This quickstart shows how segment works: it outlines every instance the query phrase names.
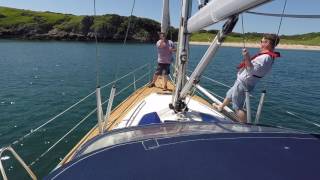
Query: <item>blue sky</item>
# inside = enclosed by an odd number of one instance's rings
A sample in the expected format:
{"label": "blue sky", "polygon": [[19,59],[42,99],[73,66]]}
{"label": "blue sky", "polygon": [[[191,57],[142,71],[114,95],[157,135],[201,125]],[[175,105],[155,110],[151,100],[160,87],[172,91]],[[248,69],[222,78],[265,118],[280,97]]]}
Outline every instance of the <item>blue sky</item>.
{"label": "blue sky", "polygon": [[[66,13],[80,15],[93,15],[93,0],[5,0],[0,0],[0,6],[4,6],[25,9],[40,11],[48,11]],[[279,23],[280,18],[258,16],[246,14],[244,16],[244,27],[246,32],[263,32],[276,33]],[[283,24],[281,28],[280,34],[299,34],[311,32],[320,32],[320,19],[289,19],[287,18],[283,20]],[[97,14],[108,14],[112,13],[129,16],[133,0],[96,0],[97,6]],[[160,22],[161,12],[162,0],[136,0],[136,5],[134,11],[135,16],[150,18]],[[286,11],[286,13],[303,14],[320,14],[320,0],[288,0]],[[276,0],[255,9],[256,11],[274,13],[281,13],[284,4],[284,0]],[[171,21],[173,26],[177,27],[179,23],[180,5],[180,0],[170,0],[170,5]],[[240,22],[239,22],[235,29],[236,33],[241,31]],[[209,28],[217,29],[221,27],[221,23]],[[197,0],[193,0],[194,10],[196,10]]]}

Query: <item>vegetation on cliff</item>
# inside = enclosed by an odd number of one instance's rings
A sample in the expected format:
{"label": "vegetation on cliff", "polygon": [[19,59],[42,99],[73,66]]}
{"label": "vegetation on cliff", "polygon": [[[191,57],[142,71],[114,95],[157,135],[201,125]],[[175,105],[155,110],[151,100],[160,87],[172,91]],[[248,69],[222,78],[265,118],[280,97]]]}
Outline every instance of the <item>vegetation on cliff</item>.
{"label": "vegetation on cliff", "polygon": [[[0,7],[0,38],[36,39],[74,40],[94,40],[94,34],[95,30],[100,41],[122,41],[124,40],[130,17],[121,16],[114,14],[108,14],[95,17],[91,16],[78,16],[74,15],[49,12],[40,12],[3,7]],[[153,42],[158,40],[158,33],[160,30],[160,23],[150,19],[132,16],[128,36],[128,41],[141,42]],[[314,45],[320,46],[320,33],[309,33],[307,34],[287,36],[283,35],[281,37],[281,44],[287,44]],[[239,33],[231,33],[226,40],[228,42],[242,42],[244,37],[247,42],[255,43],[260,41],[262,34],[260,33],[246,33],[245,36]],[[216,30],[202,30],[191,35],[191,41],[207,42],[212,41],[217,32]],[[170,27],[169,38],[175,41],[177,40],[178,30]]]}
{"label": "vegetation on cliff", "polygon": [[[108,14],[95,17],[91,16],[77,16],[69,14],[65,14],[49,12],[38,12],[4,7],[0,7],[0,37],[5,38],[41,39],[73,40],[94,40],[94,33],[96,30],[99,40],[106,41],[122,41],[125,37],[126,31],[129,21],[129,17],[126,17],[113,14]],[[128,41],[153,42],[158,40],[158,31],[160,31],[160,24],[154,20],[132,16],[131,23],[128,35]],[[173,28],[170,28],[170,34],[172,34],[173,39],[176,40],[177,34],[177,30]]]}
{"label": "vegetation on cliff", "polygon": [[[289,36],[285,35],[281,35],[280,38],[280,43],[283,44],[288,44],[305,45],[320,46],[320,33],[318,32],[314,32],[312,33],[297,35],[291,35]],[[255,33],[245,33],[245,35],[244,35],[240,33],[232,33],[226,38],[226,42],[243,42],[243,38],[245,38],[245,41],[251,43],[259,43],[263,34],[264,33],[257,33],[253,32]],[[201,30],[200,32],[194,33],[191,36],[191,41],[202,42],[211,42],[217,33],[217,31],[215,30],[205,31],[207,30]]]}

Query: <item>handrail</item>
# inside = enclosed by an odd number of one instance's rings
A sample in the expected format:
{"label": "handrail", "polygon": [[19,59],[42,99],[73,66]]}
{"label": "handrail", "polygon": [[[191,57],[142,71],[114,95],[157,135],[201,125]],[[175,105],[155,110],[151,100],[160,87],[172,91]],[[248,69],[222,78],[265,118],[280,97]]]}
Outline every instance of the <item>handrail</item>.
{"label": "handrail", "polygon": [[[208,77],[209,76],[201,75],[201,79],[202,77],[210,81],[218,84],[225,87],[230,88],[232,87],[221,82]],[[192,73],[192,71],[190,70],[187,71],[190,73]]]}
{"label": "handrail", "polygon": [[141,69],[147,66],[150,66],[150,63],[148,63],[144,65],[139,67],[123,76],[107,84],[103,86],[101,86],[101,89],[105,88],[105,87],[110,85],[111,84],[116,82],[128,76]]}
{"label": "handrail", "polygon": [[[97,108],[95,108],[90,112],[78,123],[64,135],[58,140],[50,147],[37,158],[32,162],[28,165],[31,166],[32,166],[43,157],[48,153],[59,143],[72,132],[81,124],[87,119],[94,113],[96,112]],[[115,98],[117,96],[133,85],[137,82],[141,80],[152,72],[151,71],[150,69],[149,71],[133,82],[119,91],[119,92],[115,94]],[[103,105],[109,101],[109,99],[108,99],[101,103],[103,104],[100,105]]]}
{"label": "handrail", "polygon": [[206,89],[208,92],[222,100],[224,100],[224,97],[218,95],[212,91],[207,89]]}
{"label": "handrail", "polygon": [[[96,108],[91,111],[65,134],[59,139],[51,146],[39,156],[28,165],[23,161],[21,157],[17,154],[11,146],[19,143],[36,132],[40,129],[42,128],[67,112],[72,109],[91,96],[97,91],[95,90],[66,109],[58,114],[39,126],[34,129],[31,129],[29,133],[26,134],[16,140],[7,147],[0,149],[0,159],[2,154],[5,151],[10,151],[14,156],[26,170],[32,179],[37,179],[33,172],[31,171],[30,167],[34,165],[37,162],[43,157],[46,155],[58,144],[72,132],[77,128],[97,110]],[[144,68],[151,65],[148,63],[144,65],[143,65],[117,79],[102,86],[101,89],[109,86],[133,74],[134,76],[133,82],[131,83],[127,86],[122,89],[117,93],[114,95],[116,96],[120,94],[133,85],[135,90],[136,88],[136,83],[138,82],[150,74],[151,72],[150,67],[149,70],[138,78],[136,80],[136,76],[135,72]],[[0,168],[2,175],[3,179],[6,180],[8,179],[5,172],[4,168],[3,168],[1,160],[0,161]],[[108,99],[101,104],[103,105],[110,100]]]}
{"label": "handrail", "polygon": [[5,171],[4,167],[3,167],[1,159],[3,152],[8,151],[12,153],[13,155],[23,167],[27,172],[29,175],[33,180],[37,180],[37,178],[30,168],[30,167],[26,165],[26,164],[23,160],[15,151],[11,146],[7,146],[9,147],[5,147],[1,149],[0,150],[0,168],[2,176],[4,180],[8,180],[8,178]]}
{"label": "handrail", "polygon": [[202,75],[202,77],[210,81],[218,84],[228,88],[231,88],[231,86],[230,86],[218,81],[208,77],[204,75]]}

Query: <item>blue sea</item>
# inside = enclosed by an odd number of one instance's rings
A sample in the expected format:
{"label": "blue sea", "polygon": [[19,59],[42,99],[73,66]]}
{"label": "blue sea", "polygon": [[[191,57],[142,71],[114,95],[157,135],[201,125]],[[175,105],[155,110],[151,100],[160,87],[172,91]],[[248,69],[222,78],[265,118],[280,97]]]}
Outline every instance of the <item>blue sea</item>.
{"label": "blue sea", "polygon": [[[148,72],[152,72],[156,61],[156,50],[154,44],[136,44],[98,43],[98,59],[96,59],[96,48],[94,43],[88,42],[27,41],[7,40],[0,40],[0,146],[9,145],[24,135],[29,133],[90,93],[94,91],[97,85],[97,73],[99,77],[99,84],[102,86],[118,78],[143,65],[147,65],[141,72],[137,72],[126,77],[116,83],[117,93],[130,82]],[[316,133],[320,133],[320,111],[320,51],[290,50],[279,50],[282,56],[275,61],[272,72],[259,83],[252,95],[252,108],[255,113],[262,90],[266,89],[267,93],[260,123]],[[45,152],[49,148],[74,126],[96,106],[94,94],[87,99],[38,131],[11,146],[20,154],[27,164],[35,163],[30,166],[39,177],[44,177],[59,162],[81,137],[96,124],[96,114],[91,115],[88,119],[81,123],[77,129],[64,138],[51,151]],[[230,86],[236,80],[236,67],[241,59],[241,48],[222,47],[205,72],[206,76]],[[11,157],[10,160],[2,160],[10,178],[19,179],[25,176],[24,172]],[[208,46],[191,46],[190,55],[189,70],[193,70]],[[200,84],[214,92],[223,98],[228,88],[202,78]],[[116,97],[114,106],[118,104],[135,90],[131,86]],[[136,84],[137,88],[147,83],[152,75],[148,75]],[[110,90],[110,86],[102,89],[103,100],[107,98]],[[259,49],[248,49],[253,56]],[[45,156],[35,160],[44,152]],[[7,158],[12,156],[9,154],[3,154]]]}

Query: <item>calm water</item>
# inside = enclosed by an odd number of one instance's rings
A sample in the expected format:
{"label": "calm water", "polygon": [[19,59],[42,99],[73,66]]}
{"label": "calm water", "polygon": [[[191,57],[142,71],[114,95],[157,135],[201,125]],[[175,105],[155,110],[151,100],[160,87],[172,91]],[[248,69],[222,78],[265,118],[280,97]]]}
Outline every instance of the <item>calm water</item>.
{"label": "calm water", "polygon": [[[51,118],[93,91],[96,85],[96,71],[95,48],[94,43],[68,42],[56,42],[2,41],[0,43],[0,145],[2,146],[10,143]],[[266,88],[268,92],[262,115],[261,123],[275,125],[313,132],[320,132],[320,128],[311,123],[320,123],[319,115],[320,97],[320,52],[308,51],[280,50],[283,57],[276,62],[271,74],[260,83],[253,94],[252,102],[254,112],[262,89]],[[102,86],[113,80],[115,76],[119,77],[140,66],[148,63],[155,64],[156,52],[153,44],[130,44],[125,47],[121,44],[99,44],[100,74],[100,81]],[[29,164],[43,153],[67,132],[95,107],[95,95],[87,100],[33,135],[13,146],[25,160]],[[32,166],[36,173],[41,177],[48,173],[56,164],[70,149],[96,122],[96,114],[93,114],[90,118],[82,123],[77,130],[64,139],[51,151]],[[222,48],[215,59],[206,70],[205,75],[229,85],[233,83],[236,77],[236,66],[239,62],[241,54],[239,48]],[[191,52],[190,69],[193,69],[207,48],[206,46],[191,46]],[[10,176],[18,179],[23,176],[17,175],[21,170],[12,160],[3,161]],[[222,97],[228,89],[203,79],[200,84],[211,89]],[[116,98],[115,104],[119,103],[124,98],[134,91],[131,87]],[[132,82],[133,77],[129,76],[118,83],[118,87],[124,87],[128,82]],[[138,83],[139,87],[148,81],[149,76]],[[109,87],[102,91],[105,98],[109,91]],[[250,49],[251,54],[255,53],[258,49]],[[142,73],[146,72],[151,68],[146,68]]]}

